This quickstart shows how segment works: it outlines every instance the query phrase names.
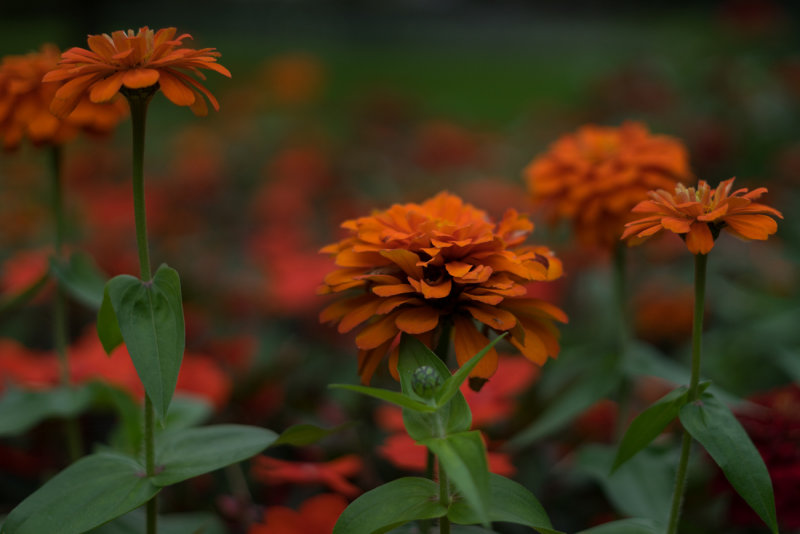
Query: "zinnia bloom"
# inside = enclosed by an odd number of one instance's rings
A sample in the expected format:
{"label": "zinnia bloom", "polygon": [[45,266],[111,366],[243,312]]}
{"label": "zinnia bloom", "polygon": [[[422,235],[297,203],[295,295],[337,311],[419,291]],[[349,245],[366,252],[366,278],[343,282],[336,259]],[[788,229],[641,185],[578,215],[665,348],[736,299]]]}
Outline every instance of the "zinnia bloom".
{"label": "zinnia bloom", "polygon": [[303,502],[297,511],[284,506],[269,506],[265,511],[262,521],[249,527],[248,534],[331,534],[338,518],[347,506],[347,500],[339,494],[321,494],[312,497]]}
{"label": "zinnia bloom", "polygon": [[523,172],[535,203],[544,205],[548,209],[551,223],[561,219],[571,221],[577,236],[583,243],[610,248],[616,244],[626,222],[631,220],[630,209],[646,197],[648,191],[660,188],[672,189],[677,182],[684,181],[689,177],[687,150],[681,142],[668,136],[650,134],[645,125],[635,122],[626,122],[618,128],[587,125],[558,139],[547,152],[533,160]]}
{"label": "zinnia bloom", "polygon": [[210,101],[215,110],[220,109],[217,100],[204,86],[183,71],[188,71],[205,80],[199,69],[210,69],[230,78],[230,72],[215,59],[221,55],[214,48],[194,49],[181,47],[183,39],[192,37],[187,33],[175,38],[176,28],[164,28],[155,32],[147,27],[141,27],[136,35],[132,30],[116,31],[111,34],[91,35],[87,38],[90,50],[75,47],[63,53],[57,68],[46,75],[44,81],[57,81],[63,83],[56,93],[50,108],[57,117],[64,117],[73,110],[83,95],[88,94],[93,103],[110,101],[122,88],[137,90],[155,87],[160,88],[168,99],[178,106],[188,106],[197,115],[207,115],[208,108],[203,95]]}
{"label": "zinnia bloom", "polygon": [[[359,373],[364,383],[368,382],[383,357],[391,350],[390,370],[396,375],[397,341],[401,333],[412,334],[431,347],[439,326],[446,322],[452,323],[455,352],[459,364],[465,363],[488,343],[487,332],[508,332],[510,340],[527,358],[540,365],[559,353],[558,332],[552,321],[567,321],[566,315],[557,307],[541,299],[526,298],[528,282],[553,280],[562,275],[562,265],[547,247],[521,246],[534,224],[510,209],[499,223],[492,223],[486,214],[451,194],[444,192],[421,204],[393,205],[391,209],[342,223],[351,235],[340,242],[323,248],[322,252],[334,255],[339,269],[327,274],[321,293],[353,292],[322,310],[321,321],[338,323],[338,330],[343,334],[367,322],[356,337],[359,354]],[[492,349],[473,371],[473,386],[479,387],[496,371],[497,353]]]}
{"label": "zinnia bloom", "polygon": [[716,189],[711,189],[707,183],[701,180],[696,188],[687,188],[681,184],[676,186],[674,195],[662,189],[648,193],[651,199],[643,201],[633,208],[633,213],[642,214],[642,218],[628,223],[621,239],[636,238],[640,241],[666,229],[682,236],[690,252],[694,254],[706,254],[713,248],[715,240],[722,229],[743,240],[765,240],[777,230],[777,223],[772,217],[784,218],[779,211],[754,201],[766,193],[767,189],[762,187],[749,192],[746,187],[732,192],[734,177],[720,183]]}
{"label": "zinnia bloom", "polygon": [[44,83],[42,80],[46,73],[56,68],[60,54],[55,45],[43,45],[40,51],[23,55],[5,56],[0,64],[0,138],[5,149],[12,150],[18,147],[24,137],[37,145],[45,144],[60,145],[72,139],[82,130],[90,133],[105,134],[111,132],[127,111],[123,102],[110,102],[102,104],[94,104],[87,98],[77,98],[73,107],[59,119],[50,112],[49,106],[58,88],[59,83]]}

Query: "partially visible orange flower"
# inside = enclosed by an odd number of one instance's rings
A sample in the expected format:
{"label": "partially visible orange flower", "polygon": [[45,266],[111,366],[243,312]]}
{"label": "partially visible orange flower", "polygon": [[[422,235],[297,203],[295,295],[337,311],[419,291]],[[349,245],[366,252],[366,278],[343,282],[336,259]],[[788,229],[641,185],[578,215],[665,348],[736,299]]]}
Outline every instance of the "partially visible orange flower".
{"label": "partially visible orange flower", "polygon": [[743,240],[765,240],[777,230],[777,223],[772,217],[784,218],[779,211],[754,201],[766,193],[767,189],[762,187],[749,192],[747,188],[742,188],[731,193],[734,177],[720,183],[714,190],[702,179],[696,187],[687,188],[681,184],[676,186],[674,195],[662,189],[648,193],[652,200],[645,200],[634,207],[632,212],[643,215],[638,219],[627,224],[622,239],[634,238],[633,242],[641,241],[665,229],[680,235],[684,238],[687,248],[694,254],[706,254],[712,249],[720,231],[724,230]]}
{"label": "partially visible orange flower", "polygon": [[262,522],[252,525],[247,534],[332,534],[335,523],[348,504],[345,498],[336,494],[321,494],[312,497],[303,502],[297,511],[284,506],[270,506],[265,510]]}
{"label": "partially visible orange flower", "polygon": [[84,95],[88,94],[91,101],[96,103],[110,101],[123,87],[132,90],[159,87],[170,101],[179,106],[188,106],[197,115],[207,115],[208,109],[203,94],[211,103],[215,110],[220,109],[217,100],[204,86],[185,72],[186,70],[205,80],[199,69],[208,69],[230,77],[229,70],[216,62],[220,54],[213,48],[194,49],[181,47],[183,39],[192,37],[187,33],[175,38],[176,28],[164,28],[155,32],[145,26],[136,33],[131,30],[88,36],[88,43],[90,50],[74,47],[63,53],[57,68],[46,74],[43,81],[62,82],[49,108],[57,117],[64,117],[72,111]]}
{"label": "partially visible orange flower", "polygon": [[44,44],[40,51],[22,55],[5,56],[0,64],[0,138],[5,149],[12,150],[18,147],[24,137],[28,137],[35,145],[48,144],[59,145],[71,140],[82,130],[90,133],[105,134],[111,132],[128,110],[123,101],[114,101],[102,104],[94,104],[87,98],[77,98],[72,113],[66,113],[59,119],[50,112],[49,106],[59,86],[57,83],[46,83],[42,81],[46,73],[56,68],[60,54],[54,45]]}
{"label": "partially visible orange flower", "polygon": [[[431,346],[442,322],[452,322],[455,352],[458,363],[463,364],[489,342],[488,331],[509,333],[510,341],[529,359],[539,365],[559,353],[558,332],[552,321],[567,321],[566,315],[557,307],[541,299],[527,298],[526,282],[554,280],[562,275],[562,264],[548,248],[521,245],[534,226],[528,219],[509,209],[499,223],[492,223],[486,214],[449,193],[444,192],[421,204],[394,205],[390,209],[343,223],[350,235],[342,241],[323,248],[322,252],[334,255],[339,268],[326,276],[321,293],[336,293],[353,290],[348,296],[333,303],[320,313],[322,322],[338,322],[338,330],[343,334],[367,322],[356,337],[359,354],[359,373],[364,383],[368,382],[384,355],[391,351],[390,371],[396,373],[397,341],[401,332],[414,335]],[[473,371],[473,385],[479,386],[495,373],[498,353],[492,349]]]}
{"label": "partially visible orange flower", "polygon": [[660,188],[671,188],[690,177],[686,147],[676,139],[661,135],[651,135],[646,126],[636,122],[625,122],[619,128],[587,125],[558,139],[547,152],[534,159],[523,172],[535,203],[544,205],[549,211],[551,222],[564,218],[572,223],[577,236],[583,243],[610,248],[616,244],[626,222],[631,220],[630,209],[646,197],[648,190]]}
{"label": "partially visible orange flower", "polygon": [[262,455],[253,459],[252,468],[253,477],[266,484],[272,485],[285,483],[310,485],[317,484],[325,485],[334,491],[348,497],[354,497],[362,492],[359,488],[346,479],[361,472],[363,465],[362,460],[356,455],[346,455],[327,462],[297,462],[282,460]]}

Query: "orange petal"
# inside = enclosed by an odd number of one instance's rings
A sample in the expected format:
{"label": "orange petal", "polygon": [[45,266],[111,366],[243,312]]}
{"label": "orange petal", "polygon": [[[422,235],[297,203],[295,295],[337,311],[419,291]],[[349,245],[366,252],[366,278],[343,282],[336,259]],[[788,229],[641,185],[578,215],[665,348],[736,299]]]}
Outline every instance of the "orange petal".
{"label": "orange petal", "polygon": [[427,306],[421,306],[401,311],[398,315],[395,322],[397,328],[404,332],[411,334],[419,334],[433,330],[439,324],[440,311],[434,308]]}
{"label": "orange petal", "polygon": [[707,223],[700,222],[696,222],[691,225],[691,229],[686,235],[686,245],[690,252],[694,254],[707,254],[713,247],[714,243],[714,239],[708,226]]}
{"label": "orange petal", "polygon": [[510,312],[504,309],[477,303],[474,305],[468,305],[464,307],[474,318],[494,329],[505,331],[514,327],[517,322],[517,318]]}
{"label": "orange petal", "polygon": [[[454,346],[457,361],[461,366],[486,346],[490,341],[477,330],[472,320],[464,316],[457,315],[453,317],[454,327]],[[480,361],[470,374],[470,376],[486,379],[490,378],[496,370],[497,366],[497,352],[493,347]]]}
{"label": "orange petal", "polygon": [[420,259],[417,255],[410,251],[403,249],[393,249],[391,250],[384,250],[380,251],[380,255],[388,259],[399,266],[407,275],[419,279],[422,275],[422,269],[417,264]]}
{"label": "orange petal", "polygon": [[159,81],[160,75],[159,71],[154,69],[140,68],[136,68],[125,72],[123,76],[123,85],[129,88],[136,89],[154,86]]}
{"label": "orange petal", "polygon": [[738,236],[748,239],[764,240],[777,231],[777,222],[767,215],[753,214],[747,214],[745,215],[736,215],[725,218],[726,229]]}
{"label": "orange petal", "polygon": [[385,285],[377,285],[372,288],[372,292],[376,295],[383,297],[393,296],[395,295],[414,292],[414,288],[409,284],[387,284]]}
{"label": "orange petal", "polygon": [[118,72],[104,79],[98,81],[93,84],[90,93],[90,100],[94,103],[100,103],[108,101],[115,96],[122,86],[123,82],[124,74]]}
{"label": "orange petal", "polygon": [[399,331],[395,324],[395,320],[398,312],[394,312],[381,318],[365,327],[356,337],[356,344],[360,349],[365,350],[376,348],[399,333]]}
{"label": "orange petal", "polygon": [[439,284],[433,285],[429,285],[426,281],[422,280],[421,285],[421,291],[424,297],[430,299],[438,299],[447,297],[451,293],[452,283],[448,278],[447,280]]}
{"label": "orange petal", "polygon": [[371,299],[348,312],[347,314],[343,316],[337,328],[340,333],[345,333],[349,331],[353,328],[367,320],[375,314],[377,309],[381,302],[379,299]]}
{"label": "orange petal", "polygon": [[56,116],[63,119],[67,117],[75,108],[82,97],[84,92],[99,76],[96,72],[71,79],[59,88],[55,94],[53,100],[50,105],[51,112]]}
{"label": "orange petal", "polygon": [[161,90],[168,99],[175,104],[181,106],[190,106],[196,101],[196,94],[193,90],[171,74],[165,71],[161,71],[159,82]]}

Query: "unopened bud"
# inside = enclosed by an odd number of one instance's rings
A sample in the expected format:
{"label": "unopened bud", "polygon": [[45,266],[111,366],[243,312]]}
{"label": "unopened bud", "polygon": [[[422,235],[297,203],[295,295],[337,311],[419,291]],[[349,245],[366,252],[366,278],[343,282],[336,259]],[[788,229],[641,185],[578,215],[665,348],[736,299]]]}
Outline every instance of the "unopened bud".
{"label": "unopened bud", "polygon": [[432,366],[421,366],[414,371],[412,378],[412,387],[415,393],[421,397],[427,399],[433,398],[437,389],[442,383],[442,378]]}

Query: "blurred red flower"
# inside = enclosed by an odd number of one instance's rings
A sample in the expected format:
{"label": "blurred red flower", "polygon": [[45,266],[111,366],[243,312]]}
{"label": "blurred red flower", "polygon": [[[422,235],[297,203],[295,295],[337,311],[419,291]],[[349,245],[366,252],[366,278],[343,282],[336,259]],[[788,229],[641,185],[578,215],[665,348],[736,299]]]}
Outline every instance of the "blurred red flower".
{"label": "blurred red flower", "polygon": [[298,462],[282,460],[262,455],[253,459],[251,468],[253,477],[265,484],[270,485],[285,484],[324,485],[337,492],[348,497],[354,497],[362,492],[359,488],[346,479],[354,476],[362,470],[363,462],[357,455],[346,455],[327,462]]}
{"label": "blurred red flower", "polygon": [[[383,357],[394,347],[401,332],[411,334],[430,344],[442,321],[452,321],[456,360],[462,365],[490,341],[474,324],[477,319],[484,331],[509,332],[511,342],[530,360],[539,365],[559,353],[558,332],[552,321],[566,322],[567,317],[559,308],[543,300],[527,298],[526,282],[554,280],[562,275],[561,263],[547,247],[521,246],[534,224],[510,209],[499,223],[492,223],[485,213],[464,202],[457,196],[443,192],[422,204],[393,205],[390,209],[343,223],[350,235],[341,241],[323,248],[322,252],[334,255],[338,269],[327,275],[320,291],[326,293],[354,292],[328,306],[320,315],[322,322],[337,322],[339,332],[345,333],[368,321],[356,338],[359,354],[359,373],[364,383],[368,382]],[[497,370],[497,353],[493,348],[472,372],[472,385],[478,388]],[[397,352],[392,350],[389,368],[395,374]]]}
{"label": "blurred red flower", "polygon": [[49,273],[49,259],[52,252],[48,247],[43,249],[19,251],[0,265],[0,298],[12,297],[19,294],[32,287]]}
{"label": "blurred red flower", "polygon": [[209,69],[229,77],[231,73],[217,62],[218,53],[213,48],[195,49],[181,47],[184,39],[191,38],[190,34],[183,34],[175,38],[176,28],[164,28],[155,32],[147,27],[141,27],[137,33],[132,31],[116,31],[111,34],[92,35],[88,37],[89,50],[74,47],[63,53],[57,67],[45,75],[44,82],[61,82],[49,108],[55,116],[64,117],[70,114],[83,96],[88,95],[91,101],[97,103],[110,101],[122,88],[134,90],[157,86],[172,103],[181,106],[188,106],[197,115],[206,115],[208,110],[204,95],[215,109],[220,109],[217,100],[205,87],[183,71],[188,71],[204,79],[199,69]]}
{"label": "blurred red flower", "polygon": [[297,511],[283,506],[271,506],[266,509],[262,521],[250,527],[247,534],[331,534],[338,518],[347,505],[346,498],[336,494],[321,494],[310,498],[303,502]]}
{"label": "blurred red flower", "polygon": [[646,197],[649,190],[674,187],[677,182],[686,180],[689,176],[687,150],[681,142],[668,136],[652,135],[644,125],[636,122],[626,122],[618,128],[587,125],[558,139],[546,153],[537,157],[527,166],[524,173],[535,203],[543,205],[549,212],[551,221],[562,219],[570,221],[578,238],[585,244],[611,248],[617,243],[625,222],[631,220],[630,209]]}
{"label": "blurred red flower", "polygon": [[674,195],[662,189],[648,193],[652,200],[642,201],[633,208],[633,213],[642,214],[637,220],[627,223],[622,239],[631,238],[632,243],[640,242],[665,229],[682,236],[689,251],[694,254],[706,254],[714,247],[714,242],[722,229],[743,240],[765,240],[777,230],[777,223],[772,217],[784,218],[780,212],[766,205],[754,202],[768,191],[762,187],[749,192],[745,187],[731,193],[734,177],[720,183],[714,190],[702,179],[696,188],[687,188],[681,184],[676,186]]}

